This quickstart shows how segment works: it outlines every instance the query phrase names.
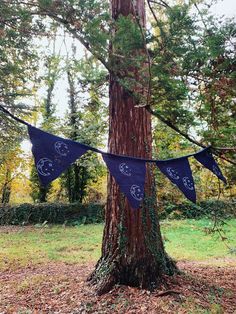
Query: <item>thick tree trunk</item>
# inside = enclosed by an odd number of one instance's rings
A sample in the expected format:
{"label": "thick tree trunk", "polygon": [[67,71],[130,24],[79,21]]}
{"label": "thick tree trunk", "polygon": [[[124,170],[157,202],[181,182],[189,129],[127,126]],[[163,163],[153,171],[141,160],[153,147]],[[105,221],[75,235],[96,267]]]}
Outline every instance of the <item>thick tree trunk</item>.
{"label": "thick tree trunk", "polygon": [[[169,258],[165,252],[161,236],[157,214],[155,184],[151,165],[147,165],[145,189],[145,198],[142,208],[135,210],[131,208],[127,200],[122,194],[113,177],[109,176],[108,189],[108,196],[105,217],[105,226],[103,238],[102,253],[102,257],[98,262],[95,270],[89,278],[93,283],[97,284],[97,290],[99,294],[108,292],[116,283],[145,288],[152,289],[158,286],[162,279],[162,274],[172,274],[175,269],[174,263]],[[118,83],[115,77],[111,73],[110,78],[110,96],[109,113],[110,117],[109,132],[109,151],[116,154],[147,158],[151,158],[152,154],[151,117],[149,113],[143,108],[135,107],[136,103],[134,98]],[[126,16],[130,14],[134,14],[131,0],[111,0],[113,18],[117,18],[119,14]],[[133,1],[137,5],[136,12],[138,12],[140,20],[144,26],[145,20],[144,0]]]}

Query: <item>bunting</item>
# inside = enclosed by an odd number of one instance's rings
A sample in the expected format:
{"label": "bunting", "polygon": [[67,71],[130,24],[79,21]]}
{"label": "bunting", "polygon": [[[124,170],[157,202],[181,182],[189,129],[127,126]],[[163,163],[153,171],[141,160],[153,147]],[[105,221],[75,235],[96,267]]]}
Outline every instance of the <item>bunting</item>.
{"label": "bunting", "polygon": [[201,164],[214,173],[214,175],[215,175],[226,184],[227,183],[226,179],[223,175],[218,165],[212,155],[210,148],[207,148],[199,152],[194,155],[195,159],[201,163]]}
{"label": "bunting", "polygon": [[140,160],[132,158],[115,156],[115,155],[106,154],[102,154],[104,160],[111,174],[115,179],[117,184],[119,185],[120,189],[125,195],[129,201],[130,205],[135,209],[139,208],[142,201],[144,197],[144,191],[146,168],[146,164],[145,160]]}
{"label": "bunting", "polygon": [[51,134],[34,127],[22,120],[16,117],[0,105],[1,110],[15,120],[27,126],[30,139],[32,143],[32,150],[38,175],[42,185],[46,186],[55,179],[73,163],[89,150],[102,154],[104,160],[111,174],[115,179],[121,190],[125,195],[133,208],[139,208],[144,197],[146,166],[146,162],[155,162],[160,171],[173,183],[178,187],[187,198],[193,202],[196,202],[196,195],[194,181],[189,163],[188,158],[193,156],[198,161],[205,167],[211,171],[221,180],[226,184],[226,180],[211,153],[210,146],[198,152],[179,158],[167,160],[154,160],[137,158],[106,153],[98,149],[67,139],[62,138]]}
{"label": "bunting", "polygon": [[196,201],[196,195],[194,182],[188,159],[187,157],[182,157],[182,158],[166,160],[167,161],[157,161],[156,164],[162,173],[173,183],[179,188],[188,199],[195,203]]}
{"label": "bunting", "polygon": [[76,159],[80,158],[83,154],[87,152],[88,148],[84,145],[70,140],[61,138],[48,133],[38,129],[32,126],[28,125],[28,131],[29,135],[32,145],[32,152],[34,157],[35,163],[39,178],[43,186],[47,185],[55,179],[73,163]]}
{"label": "bunting", "polygon": [[95,148],[67,139],[56,136],[41,130],[25,123],[28,127],[28,131],[32,145],[32,152],[34,157],[35,163],[39,178],[43,186],[47,185],[55,179],[73,163],[89,150],[102,154],[103,159],[112,175],[119,186],[121,191],[127,198],[132,208],[136,209],[140,207],[144,197],[145,186],[146,162],[155,162],[160,171],[173,183],[177,186],[184,195],[192,202],[196,203],[196,194],[194,181],[188,158],[193,156],[204,166],[210,170],[220,179],[226,183],[226,180],[212,155],[209,147],[193,154],[179,158],[166,160],[154,160],[137,158],[106,153]]}
{"label": "bunting", "polygon": [[146,162],[155,162],[160,171],[173,183],[177,186],[184,195],[192,202],[196,203],[196,194],[194,181],[188,158],[193,156],[204,166],[214,173],[221,180],[226,183],[226,180],[212,155],[209,147],[193,154],[179,158],[166,160],[154,160],[144,159],[105,153],[95,148],[67,139],[56,136],[41,130],[26,123],[28,127],[28,131],[32,145],[32,152],[34,157],[35,163],[39,178],[43,186],[47,185],[55,179],[73,163],[89,150],[102,154],[103,159],[107,166],[111,174],[128,200],[132,208],[136,209],[140,207],[144,197],[145,184],[146,166]]}

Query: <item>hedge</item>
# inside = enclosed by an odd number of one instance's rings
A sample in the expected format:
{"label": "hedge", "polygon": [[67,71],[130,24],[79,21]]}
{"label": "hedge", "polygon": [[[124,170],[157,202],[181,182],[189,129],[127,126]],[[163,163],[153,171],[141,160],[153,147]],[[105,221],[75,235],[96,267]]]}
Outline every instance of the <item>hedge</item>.
{"label": "hedge", "polygon": [[199,219],[204,217],[207,218],[218,217],[226,219],[228,218],[232,218],[236,217],[236,200],[232,199],[234,200],[229,201],[217,200],[208,200],[199,202],[195,204],[191,202],[184,202],[180,204],[175,204],[167,202],[161,205],[160,219],[167,219],[165,218],[174,219]]}
{"label": "hedge", "polygon": [[[42,203],[40,204],[23,204],[15,206],[4,205],[0,206],[0,225],[14,225],[41,224],[45,222],[52,224],[62,224],[66,223],[72,225],[94,223],[100,223],[104,221],[104,205],[98,204],[88,204],[86,205],[78,203],[69,204],[53,203]],[[180,203],[182,204],[163,203],[159,207],[159,219],[184,219],[188,218],[193,219],[199,219],[204,217],[208,218],[215,217],[220,217],[225,219],[229,218],[236,217],[236,200],[229,201],[212,200],[204,201],[195,204],[190,202]]]}
{"label": "hedge", "polygon": [[58,224],[63,224],[65,223],[74,225],[84,223],[82,224],[93,223],[99,223],[103,221],[104,213],[104,205],[96,204],[91,204],[85,205],[78,203],[69,204],[47,203],[43,203],[39,204],[22,204],[15,206],[11,206],[7,205],[3,206],[0,206],[0,225],[16,225],[37,224],[41,224],[45,222],[49,223]]}

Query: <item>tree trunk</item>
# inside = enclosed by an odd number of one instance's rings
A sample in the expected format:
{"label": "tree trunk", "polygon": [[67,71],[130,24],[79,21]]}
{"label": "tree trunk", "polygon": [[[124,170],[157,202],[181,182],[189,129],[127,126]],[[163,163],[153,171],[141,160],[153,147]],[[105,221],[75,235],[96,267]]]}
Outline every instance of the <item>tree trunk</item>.
{"label": "tree trunk", "polygon": [[4,204],[8,204],[10,200],[11,190],[11,179],[12,181],[11,175],[11,171],[8,169],[6,170],[5,181],[2,188],[1,203]]}
{"label": "tree trunk", "polygon": [[[75,162],[74,162],[67,171],[65,175],[66,187],[69,200],[70,203],[78,202],[82,203],[86,194],[85,191],[87,181],[86,178],[86,169]],[[71,131],[69,138],[75,141],[78,139],[79,131],[77,123],[78,114],[77,110],[76,93],[76,89],[75,74],[68,67],[67,72],[67,76],[69,88],[68,90],[69,94],[69,123]]]}
{"label": "tree trunk", "polygon": [[[161,283],[163,274],[172,274],[176,268],[174,264],[165,252],[160,231],[160,228],[157,216],[156,195],[152,166],[148,164],[147,169],[145,187],[145,197],[142,208],[135,210],[131,208],[127,200],[122,194],[113,177],[109,176],[108,185],[108,196],[105,215],[105,225],[103,237],[102,251],[102,255],[96,266],[95,270],[89,278],[97,287],[98,294],[107,293],[116,283],[145,288],[152,290]],[[110,94],[109,113],[110,117],[109,128],[109,151],[116,154],[147,158],[151,158],[152,153],[151,117],[145,108],[135,107],[136,103],[134,98],[119,84],[114,76],[110,73]],[[117,19],[120,13],[125,16],[134,15],[132,0],[112,0],[111,2],[113,19]],[[135,9],[143,26],[145,25],[145,15],[144,0],[137,0]]]}
{"label": "tree trunk", "polygon": [[[49,186],[45,187],[40,184],[39,189],[39,193],[38,198],[39,196],[39,202],[41,203],[45,203],[47,202],[47,198],[49,190],[50,189]],[[51,185],[50,186],[51,188]]]}

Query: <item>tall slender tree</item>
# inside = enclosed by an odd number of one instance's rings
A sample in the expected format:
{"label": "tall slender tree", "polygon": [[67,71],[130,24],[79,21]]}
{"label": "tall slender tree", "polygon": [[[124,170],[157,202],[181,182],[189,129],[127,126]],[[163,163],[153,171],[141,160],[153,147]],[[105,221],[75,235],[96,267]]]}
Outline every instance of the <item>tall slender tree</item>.
{"label": "tall slender tree", "polygon": [[10,200],[11,190],[11,185],[12,177],[11,179],[12,173],[11,175],[11,171],[9,168],[6,170],[4,183],[1,189],[1,203],[6,204],[7,202],[8,204]]}
{"label": "tall slender tree", "polygon": [[[100,94],[96,88],[97,85],[101,83],[100,75],[102,78],[101,69],[96,64],[92,58],[85,57],[85,58],[78,61],[75,56],[76,49],[72,45],[73,54],[70,59],[67,55],[66,70],[68,85],[69,103],[68,120],[68,129],[65,135],[75,141],[77,140],[86,144],[96,147],[101,143],[106,126],[104,120],[104,106],[99,98]],[[96,154],[89,152],[88,153],[70,166],[62,178],[62,184],[65,188],[69,202],[84,202],[87,196],[89,184],[97,180],[97,179],[103,172],[103,166]],[[92,72],[99,77],[96,81],[95,76],[93,82],[86,78],[86,75],[93,76]],[[80,98],[84,91],[88,96],[86,100],[82,101]]]}
{"label": "tall slender tree", "polygon": [[[45,57],[45,63],[46,73],[44,79],[46,87],[46,96],[42,103],[41,109],[42,113],[43,120],[42,124],[42,128],[52,133],[55,128],[56,117],[55,116],[55,105],[53,101],[54,91],[56,82],[59,78],[61,69],[60,68],[60,56],[56,54],[55,47],[55,37],[53,43],[53,51],[51,55]],[[46,202],[47,198],[52,186],[51,184],[46,187],[42,186],[42,185],[39,179],[34,164],[31,171],[31,186],[32,190],[31,195],[34,201],[42,203]]]}

